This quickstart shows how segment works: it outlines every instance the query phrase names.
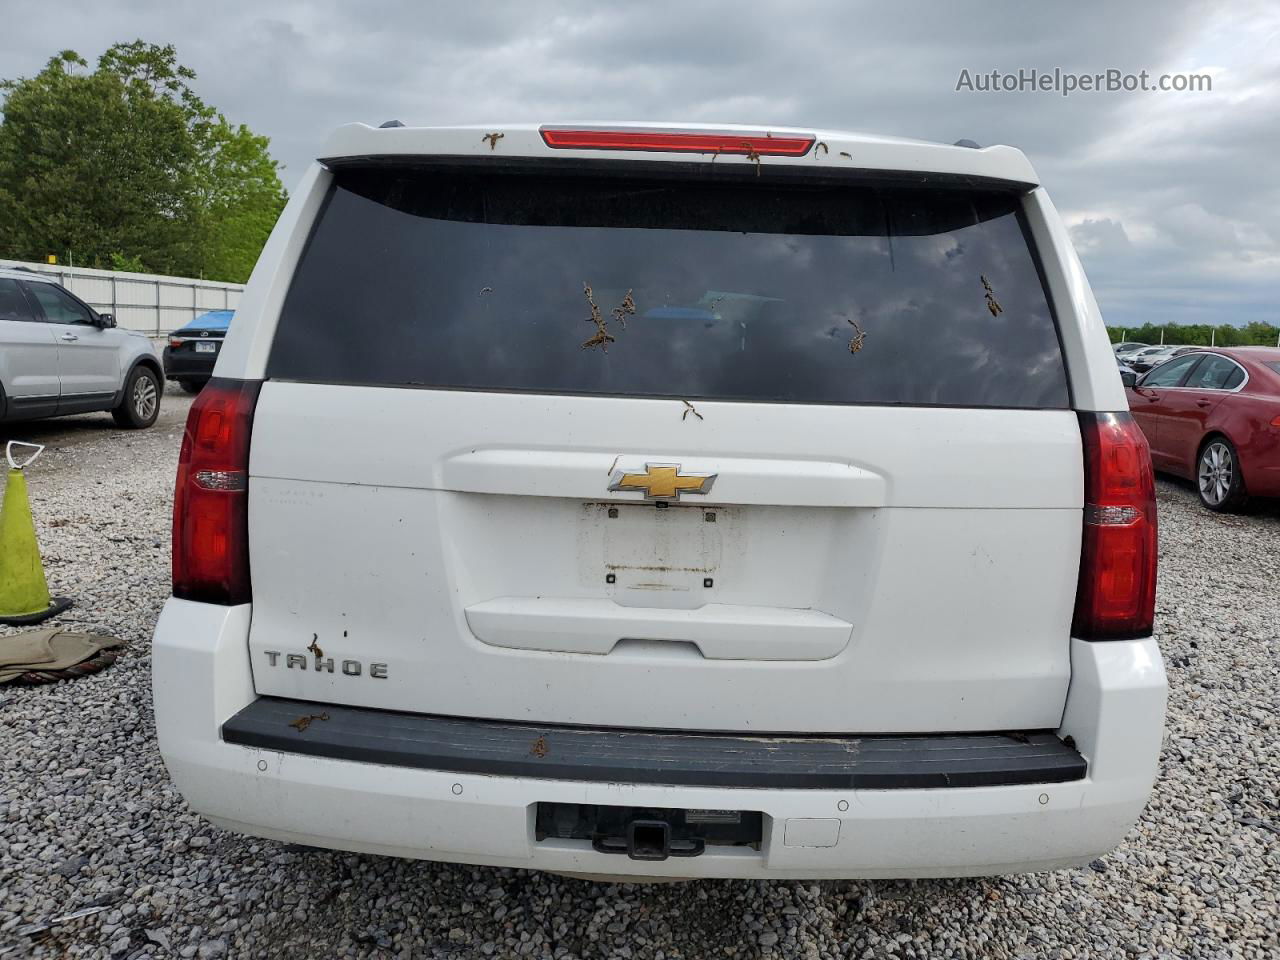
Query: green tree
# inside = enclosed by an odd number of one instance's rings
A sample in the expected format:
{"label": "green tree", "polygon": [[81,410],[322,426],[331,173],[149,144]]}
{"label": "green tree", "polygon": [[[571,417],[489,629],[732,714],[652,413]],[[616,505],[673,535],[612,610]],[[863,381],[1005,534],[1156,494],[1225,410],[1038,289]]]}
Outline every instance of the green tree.
{"label": "green tree", "polygon": [[145,273],[145,266],[139,257],[135,256],[126,256],[114,251],[110,256],[110,269],[117,271],[140,273]]}
{"label": "green tree", "polygon": [[6,256],[41,260],[47,253],[72,254],[77,262],[107,267],[122,261],[151,271],[235,281],[245,280],[285,201],[277,166],[268,153],[268,140],[230,122],[196,95],[190,85],[195,73],[177,62],[175,48],[138,41],[111,46],[93,69],[73,50],[57,54],[36,76],[0,82],[4,115],[0,127],[0,247]]}
{"label": "green tree", "polygon": [[1266,322],[1253,321],[1242,327],[1226,324],[1217,325],[1203,324],[1175,324],[1157,325],[1148,323],[1140,327],[1109,327],[1108,332],[1112,342],[1132,341],[1153,344],[1163,343],[1194,346],[1207,346],[1212,343],[1221,346],[1276,346],[1280,337],[1280,327]]}
{"label": "green tree", "polygon": [[254,134],[244,125],[232,125],[221,116],[198,132],[202,148],[198,152],[196,187],[194,194],[196,235],[200,242],[193,254],[201,275],[212,278],[234,277],[246,280],[282,208],[285,197],[278,175],[278,167],[267,152],[268,138]]}

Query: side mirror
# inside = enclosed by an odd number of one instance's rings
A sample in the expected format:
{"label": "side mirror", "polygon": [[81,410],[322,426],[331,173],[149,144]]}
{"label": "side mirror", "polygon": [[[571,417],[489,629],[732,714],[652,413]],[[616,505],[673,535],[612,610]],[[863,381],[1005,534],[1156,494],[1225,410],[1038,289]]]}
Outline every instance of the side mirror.
{"label": "side mirror", "polygon": [[1120,371],[1121,380],[1125,387],[1131,388],[1136,386],[1138,378],[1137,372],[1129,371]]}
{"label": "side mirror", "polygon": [[112,314],[98,314],[98,326],[103,329],[108,329],[115,328],[117,325],[115,318]]}

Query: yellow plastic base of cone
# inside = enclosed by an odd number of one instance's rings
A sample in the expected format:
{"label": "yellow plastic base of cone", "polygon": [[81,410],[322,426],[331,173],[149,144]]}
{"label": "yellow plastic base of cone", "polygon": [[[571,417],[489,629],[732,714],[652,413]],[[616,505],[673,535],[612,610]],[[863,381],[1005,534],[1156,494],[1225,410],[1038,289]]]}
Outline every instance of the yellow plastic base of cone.
{"label": "yellow plastic base of cone", "polygon": [[24,477],[21,471],[12,468],[8,473],[0,515],[0,618],[39,615],[50,608],[50,596],[42,565]]}

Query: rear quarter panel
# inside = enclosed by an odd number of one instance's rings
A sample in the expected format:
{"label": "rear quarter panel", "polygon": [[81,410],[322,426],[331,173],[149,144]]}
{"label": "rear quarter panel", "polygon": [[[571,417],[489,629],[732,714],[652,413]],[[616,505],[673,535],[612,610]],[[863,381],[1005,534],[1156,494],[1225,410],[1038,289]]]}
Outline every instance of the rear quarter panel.
{"label": "rear quarter panel", "polygon": [[1257,395],[1247,391],[1226,398],[1219,404],[1207,426],[1206,434],[1221,433],[1229,438],[1239,453],[1246,488],[1251,495],[1273,497],[1280,496],[1280,427],[1271,426],[1271,421],[1280,415],[1280,396]]}
{"label": "rear quarter panel", "polygon": [[296,265],[309,236],[311,225],[322,204],[332,176],[318,163],[313,163],[307,170],[276,224],[255,266],[236,312],[236,319],[229,329],[213,371],[213,376],[248,379],[263,378],[278,318]]}

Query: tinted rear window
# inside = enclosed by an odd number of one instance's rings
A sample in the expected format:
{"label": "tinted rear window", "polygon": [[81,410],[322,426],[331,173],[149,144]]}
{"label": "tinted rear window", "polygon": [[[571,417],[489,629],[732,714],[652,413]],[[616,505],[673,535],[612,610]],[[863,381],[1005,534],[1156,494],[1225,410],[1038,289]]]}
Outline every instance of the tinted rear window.
{"label": "tinted rear window", "polygon": [[339,171],[297,269],[283,309],[267,372],[273,378],[318,382],[556,393],[841,404],[897,404],[1040,408],[1070,405],[1058,336],[1015,196],[993,192],[858,185],[610,178],[494,170],[381,169]]}

